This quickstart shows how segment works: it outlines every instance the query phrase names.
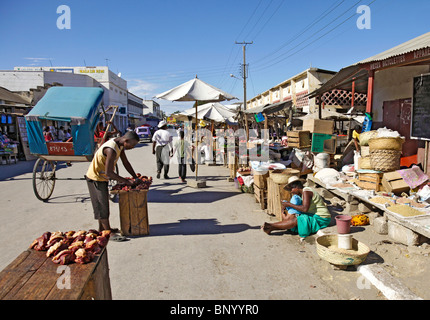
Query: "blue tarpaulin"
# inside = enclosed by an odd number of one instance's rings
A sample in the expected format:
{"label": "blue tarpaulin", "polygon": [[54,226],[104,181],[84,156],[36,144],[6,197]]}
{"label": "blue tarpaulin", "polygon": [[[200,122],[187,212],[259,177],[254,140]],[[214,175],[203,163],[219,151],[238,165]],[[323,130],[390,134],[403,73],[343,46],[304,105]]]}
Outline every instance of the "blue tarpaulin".
{"label": "blue tarpaulin", "polygon": [[48,90],[44,96],[30,112],[26,116],[28,139],[31,153],[43,155],[49,154],[43,134],[43,130],[41,120],[47,120],[69,122],[71,127],[73,142],[73,146],[75,155],[92,155],[94,150],[94,131],[99,119],[98,108],[103,96],[103,89],[99,88],[83,87],[53,87]]}

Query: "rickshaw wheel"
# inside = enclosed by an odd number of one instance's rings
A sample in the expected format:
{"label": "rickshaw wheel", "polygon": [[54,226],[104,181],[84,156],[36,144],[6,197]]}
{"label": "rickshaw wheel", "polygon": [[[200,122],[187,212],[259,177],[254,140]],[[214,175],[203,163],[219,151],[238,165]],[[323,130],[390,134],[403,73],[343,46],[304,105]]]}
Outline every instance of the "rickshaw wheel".
{"label": "rickshaw wheel", "polygon": [[35,195],[38,199],[42,201],[46,201],[49,199],[53,192],[55,184],[55,178],[56,162],[47,161],[43,159],[39,158],[36,162],[33,169],[33,190]]}

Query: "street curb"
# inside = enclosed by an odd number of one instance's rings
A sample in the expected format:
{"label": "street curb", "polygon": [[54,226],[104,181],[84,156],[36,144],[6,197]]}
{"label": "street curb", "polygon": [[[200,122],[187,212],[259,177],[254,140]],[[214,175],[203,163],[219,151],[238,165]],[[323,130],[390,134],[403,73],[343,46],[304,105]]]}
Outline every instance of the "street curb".
{"label": "street curb", "polygon": [[388,300],[424,300],[413,293],[407,288],[401,284],[399,280],[393,277],[385,270],[381,266],[376,264],[370,265],[364,265],[358,267],[358,271],[368,280],[379,290],[381,291]]}

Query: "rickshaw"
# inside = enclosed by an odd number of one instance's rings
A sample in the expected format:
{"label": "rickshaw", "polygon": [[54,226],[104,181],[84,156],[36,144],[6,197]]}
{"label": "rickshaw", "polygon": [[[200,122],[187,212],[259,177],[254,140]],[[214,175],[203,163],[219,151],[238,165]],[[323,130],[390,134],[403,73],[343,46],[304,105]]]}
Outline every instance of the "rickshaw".
{"label": "rickshaw", "polygon": [[[61,179],[56,177],[57,162],[66,162],[69,166],[73,162],[91,162],[99,143],[94,137],[94,132],[101,115],[99,111],[103,95],[103,89],[90,87],[51,87],[31,111],[25,116],[30,152],[38,158],[34,164],[32,181],[34,194],[40,201],[46,201],[51,197],[57,180],[82,180],[86,178],[65,178]],[[71,127],[71,138],[65,142],[59,141],[45,141],[42,123],[46,121],[66,122]],[[107,110],[102,109],[106,116]],[[115,108],[112,119],[116,112]]]}

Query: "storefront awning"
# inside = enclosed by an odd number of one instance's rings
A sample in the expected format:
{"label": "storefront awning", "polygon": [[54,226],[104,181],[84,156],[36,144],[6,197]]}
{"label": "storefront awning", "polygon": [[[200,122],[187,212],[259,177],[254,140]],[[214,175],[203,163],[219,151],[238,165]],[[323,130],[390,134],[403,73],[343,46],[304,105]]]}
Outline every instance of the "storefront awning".
{"label": "storefront awning", "polygon": [[335,76],[325,83],[319,88],[308,94],[308,98],[313,98],[321,95],[330,90],[337,89],[352,91],[352,82],[355,82],[354,91],[360,93],[367,93],[368,87],[368,78],[370,72],[382,70],[388,68],[425,63],[430,65],[430,32],[424,34],[385,51],[351,65],[340,70]]}
{"label": "storefront awning", "polygon": [[292,104],[292,101],[283,101],[285,102],[280,102],[273,104],[267,104],[267,105],[249,109],[243,112],[249,114],[253,114],[262,113],[267,115],[275,113],[284,110],[282,109],[287,109],[291,108]]}

